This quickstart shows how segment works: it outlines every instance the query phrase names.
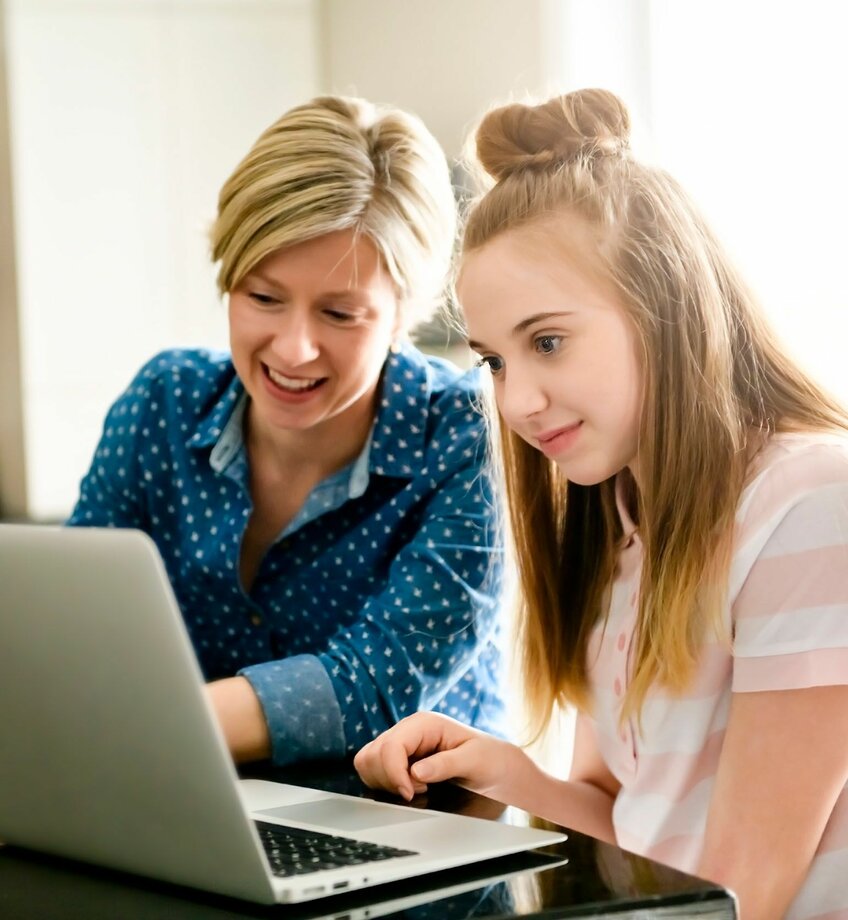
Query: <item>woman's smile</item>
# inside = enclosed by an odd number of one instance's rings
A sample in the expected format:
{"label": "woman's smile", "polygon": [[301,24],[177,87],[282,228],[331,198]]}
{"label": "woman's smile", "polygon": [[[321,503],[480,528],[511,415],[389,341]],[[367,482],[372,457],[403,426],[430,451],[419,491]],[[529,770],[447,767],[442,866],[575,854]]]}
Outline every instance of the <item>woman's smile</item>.
{"label": "woman's smile", "polygon": [[291,377],[275,370],[263,362],[262,367],[265,374],[276,390],[286,395],[303,395],[314,392],[327,381],[328,377],[305,377],[301,376]]}

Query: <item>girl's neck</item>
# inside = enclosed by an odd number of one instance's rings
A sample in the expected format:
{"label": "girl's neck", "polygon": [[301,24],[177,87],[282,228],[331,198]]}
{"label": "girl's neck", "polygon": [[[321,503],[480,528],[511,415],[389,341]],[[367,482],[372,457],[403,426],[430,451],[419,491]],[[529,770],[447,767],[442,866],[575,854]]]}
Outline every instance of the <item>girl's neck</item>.
{"label": "girl's neck", "polygon": [[620,495],[626,511],[635,526],[639,527],[638,492],[638,483],[635,475],[631,467],[626,467],[618,474],[621,479],[621,490]]}

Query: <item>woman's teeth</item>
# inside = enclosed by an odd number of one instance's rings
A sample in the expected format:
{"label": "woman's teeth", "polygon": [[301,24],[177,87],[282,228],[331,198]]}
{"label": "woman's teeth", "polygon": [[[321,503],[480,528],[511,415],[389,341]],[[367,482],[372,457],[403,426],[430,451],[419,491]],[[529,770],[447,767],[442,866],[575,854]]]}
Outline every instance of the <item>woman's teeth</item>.
{"label": "woman's teeth", "polygon": [[308,380],[301,378],[289,378],[279,373],[268,367],[268,375],[272,381],[279,387],[286,390],[294,392],[299,392],[313,389],[323,381],[323,378]]}

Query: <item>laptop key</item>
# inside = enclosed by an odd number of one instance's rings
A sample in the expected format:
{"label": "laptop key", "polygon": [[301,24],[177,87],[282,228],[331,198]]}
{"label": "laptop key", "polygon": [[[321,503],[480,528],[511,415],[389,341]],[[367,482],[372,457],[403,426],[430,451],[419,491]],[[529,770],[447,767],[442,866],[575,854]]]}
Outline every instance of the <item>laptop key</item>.
{"label": "laptop key", "polygon": [[274,875],[283,877],[305,874],[321,870],[362,864],[417,854],[413,851],[394,848],[343,837],[296,828],[256,821],[258,832]]}

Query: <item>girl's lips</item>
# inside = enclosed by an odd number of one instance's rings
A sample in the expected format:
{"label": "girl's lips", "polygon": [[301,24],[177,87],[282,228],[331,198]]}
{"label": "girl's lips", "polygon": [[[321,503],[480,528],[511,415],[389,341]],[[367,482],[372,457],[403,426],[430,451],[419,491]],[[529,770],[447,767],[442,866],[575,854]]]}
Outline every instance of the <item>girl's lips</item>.
{"label": "girl's lips", "polygon": [[558,455],[571,447],[577,438],[582,427],[582,420],[569,426],[543,433],[536,438],[540,449],[545,455],[550,457]]}

